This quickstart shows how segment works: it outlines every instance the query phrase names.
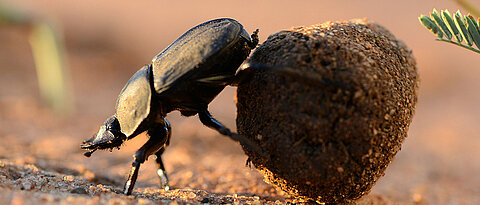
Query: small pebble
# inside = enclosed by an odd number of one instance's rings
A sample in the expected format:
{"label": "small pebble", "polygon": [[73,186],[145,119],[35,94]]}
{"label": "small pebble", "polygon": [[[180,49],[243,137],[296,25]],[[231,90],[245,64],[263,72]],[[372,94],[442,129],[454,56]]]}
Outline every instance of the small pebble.
{"label": "small pebble", "polygon": [[63,178],[64,181],[73,182],[74,178],[73,176],[69,175],[65,176]]}
{"label": "small pebble", "polygon": [[78,194],[88,194],[88,193],[85,189],[81,187],[78,187],[73,189],[69,192],[71,193]]}

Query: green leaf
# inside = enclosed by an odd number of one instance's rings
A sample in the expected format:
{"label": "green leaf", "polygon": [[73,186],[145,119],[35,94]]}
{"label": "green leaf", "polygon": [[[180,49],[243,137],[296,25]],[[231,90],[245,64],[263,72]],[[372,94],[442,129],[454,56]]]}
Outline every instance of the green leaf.
{"label": "green leaf", "polygon": [[462,36],[462,35],[459,31],[455,23],[452,18],[450,12],[449,14],[448,10],[442,10],[441,13],[442,18],[444,22],[447,22],[448,28],[449,26],[451,32],[453,33],[456,38],[459,44],[460,43],[463,41]]}
{"label": "green leaf", "polygon": [[[430,12],[431,17],[423,15],[420,15],[418,18],[421,24],[433,33],[440,37],[436,39],[436,40],[454,44],[480,54],[480,17],[477,22],[472,16],[468,15],[464,16],[458,10],[455,14],[453,20],[451,14],[446,10],[441,10],[440,14],[435,8],[431,14]],[[467,44],[462,44],[464,38]],[[452,39],[452,35],[454,35],[456,39]],[[472,47],[474,43],[477,48]],[[444,36],[448,39],[442,38]]]}
{"label": "green leaf", "polygon": [[455,19],[454,19],[457,26],[460,30],[465,40],[469,46],[472,46],[473,44],[472,39],[465,25],[464,19],[462,14],[457,10],[456,14],[455,15]]}
{"label": "green leaf", "polygon": [[473,41],[477,47],[478,48],[480,48],[480,33],[478,31],[478,26],[474,25],[477,23],[471,18],[467,16],[466,18],[467,24],[467,28],[473,40]]}
{"label": "green leaf", "polygon": [[451,33],[444,22],[442,20],[440,17],[440,15],[436,9],[435,8],[431,14],[431,15],[437,24],[443,31],[448,40],[452,38],[452,34]]}
{"label": "green leaf", "polygon": [[480,34],[480,16],[477,20],[477,22],[476,22],[478,26],[477,29],[477,30]]}
{"label": "green leaf", "polygon": [[441,30],[430,17],[423,15],[421,15],[418,19],[422,25],[433,33],[437,35],[440,39],[443,38],[443,32]]}
{"label": "green leaf", "polygon": [[475,27],[475,29],[477,29],[478,31],[479,26],[475,20],[474,17],[469,14],[465,16],[465,18],[469,18],[472,22]]}

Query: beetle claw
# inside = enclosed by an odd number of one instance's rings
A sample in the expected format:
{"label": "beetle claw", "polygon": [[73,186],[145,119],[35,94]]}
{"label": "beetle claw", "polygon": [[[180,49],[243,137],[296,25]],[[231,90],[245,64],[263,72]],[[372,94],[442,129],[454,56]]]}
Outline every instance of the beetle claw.
{"label": "beetle claw", "polygon": [[84,156],[89,157],[94,153],[92,152],[94,152],[98,149],[96,148],[94,149],[84,153]]}
{"label": "beetle claw", "polygon": [[251,49],[255,48],[258,45],[259,39],[258,37],[259,29],[256,29],[252,34],[251,36],[252,42],[250,42],[249,47],[250,45]]}

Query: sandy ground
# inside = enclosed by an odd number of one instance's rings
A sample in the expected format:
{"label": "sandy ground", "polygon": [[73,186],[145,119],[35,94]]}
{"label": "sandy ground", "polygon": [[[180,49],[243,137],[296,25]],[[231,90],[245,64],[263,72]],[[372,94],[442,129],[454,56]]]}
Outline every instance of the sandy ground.
{"label": "sandy ground", "polygon": [[[233,204],[283,204],[296,202],[264,182],[257,170],[245,166],[246,157],[239,145],[201,125],[197,117],[184,118],[175,112],[168,116],[173,128],[173,137],[164,157],[172,188],[169,192],[158,189],[154,163],[151,159],[142,166],[134,194],[128,197],[119,194],[129,169],[133,153],[145,142],[146,137],[142,135],[127,143],[120,150],[97,152],[90,158],[84,157],[78,145],[85,139],[90,137],[113,111],[116,97],[128,78],[139,68],[150,61],[152,57],[189,28],[203,21],[222,16],[237,18],[250,32],[256,28],[261,28],[260,41],[264,41],[269,34],[296,25],[307,25],[333,20],[366,17],[383,25],[412,48],[417,59],[421,79],[420,94],[416,114],[407,139],[395,160],[370,193],[359,202],[366,204],[480,204],[480,110],[478,106],[480,102],[480,70],[477,64],[479,55],[447,44],[433,41],[433,36],[420,26],[416,17],[429,11],[434,7],[455,10],[458,6],[448,1],[405,1],[393,4],[380,1],[324,3],[308,2],[301,4],[263,2],[256,4],[245,2],[232,5],[215,2],[207,6],[197,3],[186,5],[165,2],[145,1],[135,4],[122,2],[96,1],[69,2],[20,0],[22,1],[7,1],[40,16],[48,16],[63,29],[66,42],[68,62],[72,79],[74,110],[69,114],[56,114],[42,104],[39,96],[35,72],[25,29],[11,27],[0,27],[0,204],[156,204],[164,202],[174,204],[222,203]],[[234,88],[227,88],[210,106],[211,112],[229,127],[235,128]]]}

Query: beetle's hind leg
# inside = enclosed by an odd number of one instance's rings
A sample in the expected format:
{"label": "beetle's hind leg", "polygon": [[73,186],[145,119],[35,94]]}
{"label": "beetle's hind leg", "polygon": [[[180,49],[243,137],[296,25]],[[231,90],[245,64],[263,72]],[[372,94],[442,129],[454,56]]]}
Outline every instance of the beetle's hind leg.
{"label": "beetle's hind leg", "polygon": [[[161,151],[166,145],[168,141],[169,135],[169,127],[159,123],[154,126],[148,130],[148,134],[150,137],[148,141],[135,153],[134,158],[130,172],[127,180],[125,184],[123,193],[127,195],[131,194],[138,176],[139,169],[141,164],[145,162],[149,155],[155,154]],[[164,171],[163,162],[162,163],[162,167],[163,167],[162,171]],[[162,159],[157,157],[157,159],[160,159],[160,163]]]}
{"label": "beetle's hind leg", "polygon": [[235,86],[239,86],[240,83],[245,82],[251,80],[254,74],[255,70],[259,71],[270,72],[274,72],[277,74],[284,76],[288,76],[293,77],[303,83],[313,86],[332,87],[347,89],[352,89],[349,86],[341,82],[327,81],[322,78],[322,76],[316,75],[311,75],[299,69],[286,66],[272,65],[257,63],[244,63],[236,74],[235,78],[230,85]]}
{"label": "beetle's hind leg", "polygon": [[241,83],[245,81],[249,81],[253,76],[255,70],[266,70],[264,71],[273,70],[280,70],[278,69],[283,68],[285,67],[277,66],[273,66],[265,64],[253,63],[244,63],[237,72],[232,83],[229,84],[232,86],[237,86]]}

